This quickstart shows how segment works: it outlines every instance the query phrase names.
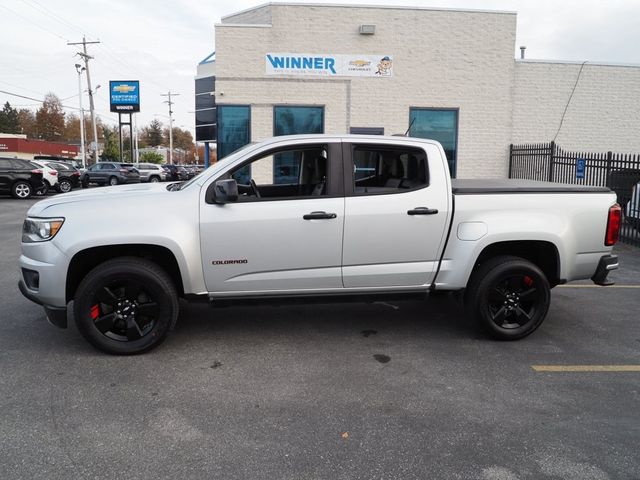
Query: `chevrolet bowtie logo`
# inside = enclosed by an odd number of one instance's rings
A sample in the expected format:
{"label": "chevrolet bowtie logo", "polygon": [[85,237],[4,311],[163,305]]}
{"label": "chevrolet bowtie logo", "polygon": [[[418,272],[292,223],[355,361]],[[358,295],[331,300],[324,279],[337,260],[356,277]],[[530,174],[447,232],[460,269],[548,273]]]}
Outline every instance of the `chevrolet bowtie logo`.
{"label": "chevrolet bowtie logo", "polygon": [[136,87],[132,85],[121,84],[121,85],[114,86],[113,89],[115,92],[124,93],[129,93],[135,91]]}

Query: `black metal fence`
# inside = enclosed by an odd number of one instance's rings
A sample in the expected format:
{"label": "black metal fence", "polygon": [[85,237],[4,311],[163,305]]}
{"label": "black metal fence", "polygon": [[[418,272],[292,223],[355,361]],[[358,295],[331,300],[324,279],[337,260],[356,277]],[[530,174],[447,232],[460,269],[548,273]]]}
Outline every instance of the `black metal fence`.
{"label": "black metal fence", "polygon": [[563,150],[553,142],[536,144],[510,145],[509,178],[538,180],[562,183],[609,187],[617,194],[618,202],[623,209],[624,219],[621,229],[621,242],[640,246],[640,154],[623,154],[610,152],[571,152]]}

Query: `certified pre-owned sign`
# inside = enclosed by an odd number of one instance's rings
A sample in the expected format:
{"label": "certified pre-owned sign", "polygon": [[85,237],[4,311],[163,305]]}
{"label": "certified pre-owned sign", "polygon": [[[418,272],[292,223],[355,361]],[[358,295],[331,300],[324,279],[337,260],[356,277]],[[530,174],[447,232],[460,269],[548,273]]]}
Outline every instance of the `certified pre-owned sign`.
{"label": "certified pre-owned sign", "polygon": [[140,112],[140,106],[139,81],[110,81],[110,112],[116,112],[123,113]]}

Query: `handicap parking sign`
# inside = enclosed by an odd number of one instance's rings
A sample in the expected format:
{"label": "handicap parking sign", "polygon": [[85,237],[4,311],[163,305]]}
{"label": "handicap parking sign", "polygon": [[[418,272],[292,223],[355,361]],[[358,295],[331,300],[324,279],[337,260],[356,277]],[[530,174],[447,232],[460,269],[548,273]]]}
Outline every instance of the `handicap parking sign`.
{"label": "handicap parking sign", "polygon": [[577,179],[581,179],[585,178],[585,174],[586,160],[581,158],[577,158],[576,161],[576,177]]}

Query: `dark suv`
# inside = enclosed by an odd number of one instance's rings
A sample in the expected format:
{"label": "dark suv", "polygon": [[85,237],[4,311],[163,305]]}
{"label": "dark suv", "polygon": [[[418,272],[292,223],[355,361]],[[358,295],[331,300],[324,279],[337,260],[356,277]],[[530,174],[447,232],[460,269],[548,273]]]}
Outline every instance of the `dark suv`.
{"label": "dark suv", "polygon": [[43,173],[37,166],[26,160],[11,158],[0,158],[0,194],[11,194],[14,198],[21,199],[26,199],[32,196],[33,193],[44,188]]}
{"label": "dark suv", "polygon": [[55,169],[58,173],[58,183],[56,184],[56,188],[59,192],[64,193],[71,191],[74,188],[78,188],[80,185],[80,171],[71,164],[66,162],[58,161],[47,161],[46,165],[51,168]]}
{"label": "dark suv", "polygon": [[186,171],[184,167],[172,164],[163,164],[162,167],[167,173],[166,179],[169,181],[183,181],[189,179],[189,175],[187,171]]}
{"label": "dark suv", "polygon": [[81,176],[81,183],[83,188],[87,188],[90,183],[95,183],[99,185],[116,185],[130,183],[140,183],[140,176],[138,170],[130,163],[108,162],[99,162],[86,169]]}

